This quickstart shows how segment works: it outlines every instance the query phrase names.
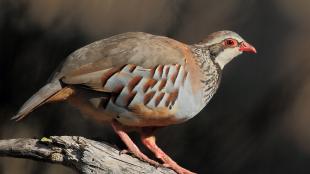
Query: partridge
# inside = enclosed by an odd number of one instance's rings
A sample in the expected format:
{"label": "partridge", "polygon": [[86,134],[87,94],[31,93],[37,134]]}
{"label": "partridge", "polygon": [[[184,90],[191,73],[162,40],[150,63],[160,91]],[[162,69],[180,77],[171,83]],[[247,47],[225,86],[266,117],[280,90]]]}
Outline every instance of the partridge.
{"label": "partridge", "polygon": [[43,87],[26,102],[12,119],[20,120],[38,107],[46,103],[61,101],[67,101],[89,117],[100,123],[110,123],[115,131],[133,154],[140,159],[155,165],[160,164],[142,153],[128,135],[128,131],[137,131],[141,136],[142,143],[162,161],[163,165],[172,169],[179,173],[192,173],[176,163],[156,145],[154,131],[158,128],[187,121],[199,113],[207,104],[215,93],[219,85],[222,71],[225,65],[243,52],[249,52],[256,53],[255,48],[245,41],[237,33],[230,31],[219,31],[209,35],[207,38],[196,44],[188,45],[167,37],[153,35],[141,32],[130,32],[117,35],[94,42],[75,51],[69,55],[59,70],[55,74],[50,82]]}

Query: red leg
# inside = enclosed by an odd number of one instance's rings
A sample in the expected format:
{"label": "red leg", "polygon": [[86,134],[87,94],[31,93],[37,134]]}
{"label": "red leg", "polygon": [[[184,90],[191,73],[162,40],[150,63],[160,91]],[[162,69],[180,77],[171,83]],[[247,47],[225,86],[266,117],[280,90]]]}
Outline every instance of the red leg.
{"label": "red leg", "polygon": [[114,130],[119,136],[121,139],[126,145],[129,151],[135,155],[138,158],[143,161],[150,163],[150,164],[155,166],[159,166],[159,163],[149,158],[139,150],[139,149],[131,139],[128,135],[123,129],[122,125],[121,125],[116,121],[112,121],[112,126]]}
{"label": "red leg", "polygon": [[146,134],[142,132],[141,137],[142,143],[150,150],[154,153],[157,158],[161,159],[164,163],[163,165],[172,169],[178,173],[181,174],[192,174],[194,173],[180,166],[174,161],[158,147],[156,143],[156,139],[154,135],[152,134]]}

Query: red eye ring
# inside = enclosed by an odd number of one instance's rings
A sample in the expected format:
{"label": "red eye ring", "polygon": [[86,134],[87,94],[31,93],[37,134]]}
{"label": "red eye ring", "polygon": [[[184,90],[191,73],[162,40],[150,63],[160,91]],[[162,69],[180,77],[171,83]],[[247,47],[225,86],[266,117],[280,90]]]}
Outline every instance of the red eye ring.
{"label": "red eye ring", "polygon": [[237,46],[238,42],[234,39],[226,39],[224,43],[226,46],[232,47]]}

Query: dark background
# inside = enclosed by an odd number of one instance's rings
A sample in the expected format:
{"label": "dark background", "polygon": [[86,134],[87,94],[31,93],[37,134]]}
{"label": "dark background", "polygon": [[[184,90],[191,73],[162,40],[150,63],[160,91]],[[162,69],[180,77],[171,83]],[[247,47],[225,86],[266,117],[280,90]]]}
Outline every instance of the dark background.
{"label": "dark background", "polygon": [[[254,55],[244,54],[235,59],[225,67],[222,83],[217,93],[205,109],[196,117],[184,124],[164,128],[158,132],[159,145],[178,162],[183,166],[198,173],[221,174],[297,174],[310,173],[310,76],[310,36],[309,32],[310,16],[310,1],[304,0],[181,0],[134,0],[130,1],[98,0],[87,1],[83,0],[0,0],[0,139],[24,137],[39,137],[51,135],[77,135],[105,140],[120,147],[125,147],[108,126],[99,125],[81,116],[78,111],[64,103],[43,106],[21,122],[17,123],[8,120],[29,97],[44,85],[55,68],[70,53],[80,47],[96,40],[127,31],[142,31],[170,37],[186,43],[198,42],[212,32],[225,29],[235,31],[257,48],[258,54]],[[61,166],[10,158],[0,158],[0,173],[4,174],[35,173],[59,174],[76,172]],[[133,134],[134,139],[138,140],[137,136]]]}

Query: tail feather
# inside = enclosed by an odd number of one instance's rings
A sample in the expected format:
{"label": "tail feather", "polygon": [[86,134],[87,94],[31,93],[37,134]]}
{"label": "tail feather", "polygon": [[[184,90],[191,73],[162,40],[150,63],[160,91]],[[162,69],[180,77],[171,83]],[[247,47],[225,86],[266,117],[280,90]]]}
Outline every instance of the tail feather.
{"label": "tail feather", "polygon": [[55,80],[47,84],[43,87],[29,99],[28,99],[20,109],[16,115],[11,118],[13,120],[14,120],[18,121],[22,119],[35,109],[45,103],[51,97],[63,88],[59,80]]}

